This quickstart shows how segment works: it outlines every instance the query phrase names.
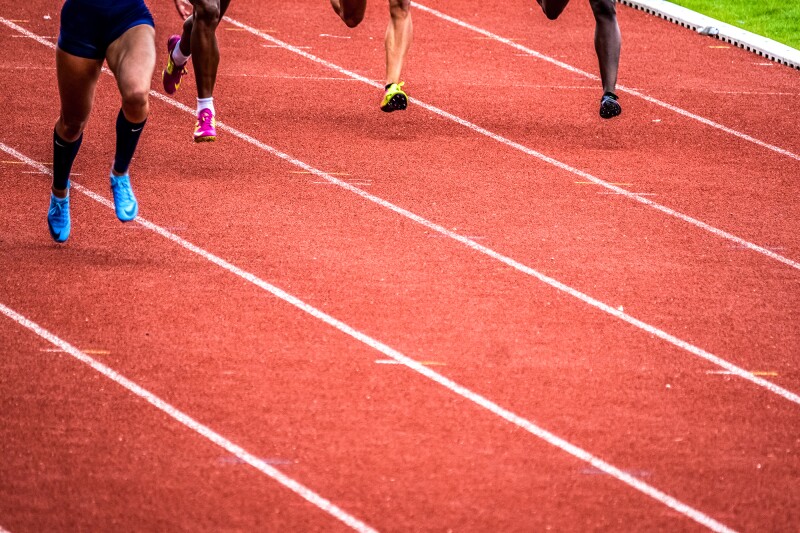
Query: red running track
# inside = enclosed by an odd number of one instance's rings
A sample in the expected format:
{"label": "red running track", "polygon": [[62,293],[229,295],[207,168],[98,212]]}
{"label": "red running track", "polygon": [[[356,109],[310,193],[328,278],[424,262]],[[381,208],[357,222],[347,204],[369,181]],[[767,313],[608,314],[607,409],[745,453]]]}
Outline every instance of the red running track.
{"label": "red running track", "polygon": [[[192,116],[157,100],[133,170],[136,189],[145,218],[295,296],[597,456],[733,529],[796,529],[798,522],[798,405],[742,379],[541,282],[226,133],[212,146],[191,146]],[[74,233],[66,247],[51,244],[43,223],[48,179],[4,152],[1,173],[0,301],[139,384],[379,530],[692,529],[699,524],[404,367],[383,362],[388,357],[140,226],[118,224],[111,211],[75,193]],[[217,97],[221,120],[255,138],[475,241],[796,393],[799,389],[798,270],[596,186],[566,171],[416,107],[390,117],[377,112],[378,91],[311,61],[226,24],[220,33],[223,56]],[[330,530],[344,525],[79,362],[6,318],[0,320],[3,435],[0,474],[0,527],[13,531],[63,529],[239,529]],[[416,10],[416,39],[406,74],[411,95],[581,170],[635,192],[797,261],[796,161],[628,95],[621,118],[606,123],[595,118],[598,90],[592,82]],[[760,59],[621,7],[625,46],[621,83],[797,154],[796,71],[759,65]],[[235,2],[229,16],[371,79],[381,78],[384,8],[373,4],[362,28],[350,32],[324,6],[309,2],[263,7],[253,2]],[[11,118],[0,142],[38,161],[47,162],[56,95],[50,49],[0,25],[4,59],[0,91]],[[493,7],[462,1],[425,4],[593,73],[590,13],[583,3],[572,4],[562,20],[550,24],[520,1]],[[118,102],[111,79],[103,78],[74,180],[103,195]],[[39,1],[0,14],[41,36],[57,32],[54,7]],[[160,44],[179,22],[167,3],[153,6]],[[191,106],[191,80],[177,96]]]}

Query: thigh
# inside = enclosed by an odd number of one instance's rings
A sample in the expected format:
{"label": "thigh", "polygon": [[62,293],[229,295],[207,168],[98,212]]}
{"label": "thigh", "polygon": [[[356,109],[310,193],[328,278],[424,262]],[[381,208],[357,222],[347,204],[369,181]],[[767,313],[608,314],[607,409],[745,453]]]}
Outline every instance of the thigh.
{"label": "thigh", "polygon": [[117,81],[121,93],[126,94],[132,92],[149,92],[156,61],[155,36],[154,28],[147,24],[140,24],[129,29],[113,42],[109,46],[106,53],[106,60]]}
{"label": "thigh", "polygon": [[66,124],[71,126],[85,123],[90,114],[97,81],[102,69],[102,60],[80,57],[69,53],[58,47],[56,53],[56,67],[62,119]]}

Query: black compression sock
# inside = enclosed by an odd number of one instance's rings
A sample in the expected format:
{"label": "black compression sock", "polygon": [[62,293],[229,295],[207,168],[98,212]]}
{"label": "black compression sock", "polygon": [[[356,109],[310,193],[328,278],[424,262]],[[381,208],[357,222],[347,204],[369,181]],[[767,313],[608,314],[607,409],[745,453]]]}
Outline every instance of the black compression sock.
{"label": "black compression sock", "polygon": [[53,189],[62,190],[68,189],[69,177],[73,163],[81,145],[83,134],[72,142],[67,142],[58,135],[54,128],[53,137]]}
{"label": "black compression sock", "polygon": [[116,150],[113,168],[116,173],[121,175],[127,173],[127,171],[138,143],[142,131],[146,123],[146,120],[137,124],[131,122],[126,119],[122,110],[120,110],[116,122]]}

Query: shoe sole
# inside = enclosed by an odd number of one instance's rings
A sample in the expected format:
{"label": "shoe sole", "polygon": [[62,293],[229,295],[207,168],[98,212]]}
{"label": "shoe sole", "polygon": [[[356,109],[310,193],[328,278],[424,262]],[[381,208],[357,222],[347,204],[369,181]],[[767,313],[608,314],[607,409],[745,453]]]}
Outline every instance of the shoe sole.
{"label": "shoe sole", "polygon": [[599,113],[601,118],[608,119],[613,118],[620,115],[622,111],[621,107],[618,103],[614,102],[615,103],[608,103],[601,105]]}
{"label": "shoe sole", "polygon": [[398,93],[393,96],[388,103],[381,107],[382,111],[387,112],[391,112],[401,110],[405,110],[407,107],[407,98],[405,95]]}
{"label": "shoe sole", "polygon": [[215,142],[216,140],[216,136],[203,136],[199,137],[194,137],[194,141],[195,143],[208,142]]}

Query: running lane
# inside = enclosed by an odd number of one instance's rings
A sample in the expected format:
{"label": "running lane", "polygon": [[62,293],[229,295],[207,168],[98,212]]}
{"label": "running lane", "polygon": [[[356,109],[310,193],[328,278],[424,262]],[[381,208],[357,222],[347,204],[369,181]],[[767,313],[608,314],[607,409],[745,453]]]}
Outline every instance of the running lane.
{"label": "running lane", "polygon": [[[571,174],[504,147],[499,148],[484,138],[419,110],[389,117],[374,113],[374,91],[360,83],[328,79],[334,73],[278,48],[258,49],[259,41],[236,30],[224,33],[230,57],[221,75],[220,94],[241,103],[224,111],[229,122],[322,169],[457,231],[604,301],[716,353],[723,354],[751,370],[774,373],[787,386],[798,382],[797,364],[791,356],[800,342],[800,332],[792,326],[798,319],[798,271],[660,213],[615,196]],[[348,196],[315,176],[294,173],[299,192],[320,187],[331,188],[334,197]],[[349,94],[344,99],[319,98],[321,86],[327,94]],[[323,37],[336,44],[347,40]],[[285,121],[292,125],[284,128],[274,126]],[[282,33],[271,24],[270,31]]]}
{"label": "running lane", "polygon": [[[215,247],[220,253],[262,273],[277,276],[319,304],[358,321],[374,331],[394,340],[408,352],[421,355],[444,353],[459,354],[458,363],[462,368],[451,370],[455,375],[462,373],[481,387],[507,399],[516,395],[515,402],[532,412],[541,413],[545,419],[602,448],[617,448],[612,452],[629,464],[637,463],[650,465],[657,447],[673,440],[673,435],[666,435],[669,421],[688,420],[703,392],[683,389],[676,408],[671,402],[665,413],[656,410],[646,411],[651,419],[656,412],[661,419],[627,425],[634,416],[630,414],[617,421],[607,419],[609,407],[598,417],[600,405],[595,402],[601,394],[604,401],[620,400],[632,393],[626,387],[628,380],[624,373],[635,353],[625,354],[627,348],[609,352],[620,358],[605,365],[618,364],[623,375],[618,378],[604,374],[602,386],[587,373],[601,364],[609,346],[629,345],[632,352],[654,353],[659,351],[644,340],[637,346],[618,331],[601,319],[583,316],[568,302],[551,302],[559,310],[551,313],[533,306],[531,302],[545,302],[535,286],[488,265],[477,275],[472,272],[476,265],[470,255],[437,240],[425,241],[416,231],[389,217],[325,191],[324,187],[311,187],[298,191],[294,182],[304,177],[290,174],[294,170],[273,168],[269,160],[237,142],[210,152],[227,163],[228,172],[220,173],[211,161],[194,156],[190,165],[175,162],[177,152],[200,154],[209,152],[189,152],[178,141],[187,130],[181,115],[159,106],[155,114],[163,113],[166,133],[144,150],[153,159],[141,161],[142,187],[140,197],[154,215]],[[735,399],[715,392],[707,405],[720,419],[705,422],[706,428],[680,428],[691,433],[689,454],[677,452],[683,466],[715,464],[720,469],[728,466],[722,459],[697,454],[707,444],[720,444],[712,435],[717,429],[715,423],[733,419]],[[726,449],[724,443],[747,447],[755,458],[765,448],[781,440],[771,426],[789,411],[781,411],[783,404],[776,404],[778,411],[774,419],[756,421],[764,435],[762,444],[753,443],[751,432],[759,434],[758,428],[726,427],[722,445],[723,452],[735,455],[743,449]],[[565,375],[565,360],[548,359],[553,367],[551,376],[545,376],[548,355],[559,355],[558,338],[573,340],[583,338],[577,334],[584,329],[607,332],[594,348],[579,347],[578,352],[596,356],[593,361],[569,361],[570,372],[584,375]],[[697,472],[692,472],[691,479],[673,479],[668,482],[702,500],[706,497],[719,500],[707,504],[714,508],[733,505],[732,490],[709,496],[704,495],[716,475],[706,471],[696,480]],[[509,350],[492,354],[487,349],[509,345],[508,339],[519,339],[520,346],[533,347],[533,334],[542,331],[547,334],[537,359]],[[637,457],[627,457],[628,450],[620,449],[620,435],[642,436],[654,434],[655,444],[644,444]],[[639,471],[640,476],[662,480],[675,470],[674,465],[661,464],[656,474],[651,470]],[[103,165],[97,162],[83,171],[95,184],[103,185]],[[646,377],[638,383],[644,393],[657,383],[660,391],[665,391],[662,373],[648,382]],[[282,215],[272,218],[252,215],[266,197],[270,198],[269,212]],[[386,382],[385,367],[367,365],[376,383]],[[201,201],[214,186],[225,191],[215,202]],[[511,370],[521,375],[516,380],[506,374],[515,359],[522,362]],[[784,509],[787,502],[772,494],[772,506]],[[659,370],[686,371],[676,364],[672,368],[665,361]],[[565,315],[573,318],[574,325],[562,330]],[[583,406],[574,403],[578,391],[585,394]],[[750,390],[733,384],[728,394]],[[663,406],[664,399],[656,397],[648,407]],[[765,492],[752,496],[758,501],[769,501]],[[97,118],[98,136],[108,136],[110,130],[103,131]],[[199,176],[199,187],[189,189],[194,176]],[[149,281],[160,295],[165,286]],[[420,469],[409,469],[406,480],[419,473]],[[485,457],[485,462],[496,469],[495,458]],[[26,143],[29,137],[23,135],[16,140],[17,145]],[[251,324],[252,317],[236,315],[245,323]],[[760,515],[747,518],[755,523],[766,518]],[[119,238],[116,234],[104,246],[112,246]],[[178,347],[188,342],[184,337],[174,341]],[[235,303],[247,310],[247,299]],[[573,402],[567,409],[559,410],[568,399]],[[677,486],[685,482],[695,487],[684,489]],[[98,315],[105,316],[110,311],[104,306]],[[507,295],[506,301],[498,301],[497,294]],[[678,359],[674,354],[666,354],[665,360]],[[352,481],[352,477],[342,476],[342,483]],[[457,419],[458,427],[471,422]],[[540,330],[530,332],[531,324],[539,326]],[[212,298],[197,298],[205,305]],[[148,240],[144,248],[156,250]],[[36,217],[32,215],[30,223],[34,230]],[[542,388],[531,391],[531,382]],[[142,316],[143,321],[152,320],[154,316]],[[564,395],[565,387],[576,393]],[[601,390],[607,385],[616,393]],[[647,403],[639,397],[637,407]],[[105,153],[110,152],[110,145],[104,144]],[[174,198],[184,199],[177,206]],[[521,508],[512,504],[504,509]],[[544,383],[549,379],[558,380],[550,384]],[[22,198],[19,205],[29,205]],[[255,319],[259,326],[266,321]],[[183,227],[178,221],[189,221]],[[414,489],[402,488],[408,494]],[[223,308],[231,305],[220,301]],[[107,116],[103,124],[111,124]],[[680,382],[671,382],[676,389]],[[418,453],[419,445],[411,447]],[[33,239],[33,233],[23,238]],[[592,472],[580,472],[587,477]]]}
{"label": "running lane", "polygon": [[[411,94],[522,144],[623,187],[798,260],[796,206],[790,201],[800,192],[791,177],[800,171],[800,162],[775,153],[633,97],[625,97],[625,116],[616,121],[600,121],[596,115],[599,90],[596,83],[419,11],[416,17],[417,33],[406,76]],[[794,103],[799,73],[783,68],[752,70],[751,55],[735,50],[737,61],[713,61],[716,49],[698,48],[695,36],[635,11],[625,10],[622,17],[626,45],[621,82],[630,71],[641,77],[655,66],[668,73],[673,68],[692,70],[696,74],[710,70],[739,79],[745,92],[756,86],[770,86],[776,100],[753,100],[738,113],[754,117],[762,126],[743,128],[744,132],[800,153],[797,129],[798,111]],[[381,81],[383,76],[381,38],[385,13],[374,5],[362,27],[350,32],[322,5],[309,3],[304,6],[282,6],[271,11],[268,25],[255,6],[241,4],[230,16],[240,13],[242,21],[256,27],[269,26],[275,36],[304,47],[337,64]],[[560,21],[547,25],[543,17],[521,16],[509,2],[504,9],[512,37],[526,43],[535,38],[560,47],[558,54],[549,47],[543,51],[592,72],[596,69],[591,37],[591,16],[586,3],[575,2]],[[683,60],[669,61],[675,47],[656,48],[645,36],[665,32],[682,45]],[[689,108],[697,112],[719,107],[726,96],[706,91],[696,97],[705,101],[703,109]],[[338,82],[317,81],[316,94],[341,94]],[[585,188],[580,177],[569,181],[559,180],[562,187]],[[243,64],[237,71],[253,72],[253,64]],[[657,88],[673,82],[678,75],[671,75]],[[499,15],[488,9],[487,24]],[[628,200],[613,197],[605,199],[629,204]],[[633,85],[648,88],[638,77]],[[540,181],[535,174],[523,179]],[[628,37],[628,25],[637,29]],[[488,141],[487,151],[498,149]],[[726,121],[712,113],[708,118]],[[377,98],[374,94],[363,106]]]}

